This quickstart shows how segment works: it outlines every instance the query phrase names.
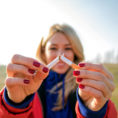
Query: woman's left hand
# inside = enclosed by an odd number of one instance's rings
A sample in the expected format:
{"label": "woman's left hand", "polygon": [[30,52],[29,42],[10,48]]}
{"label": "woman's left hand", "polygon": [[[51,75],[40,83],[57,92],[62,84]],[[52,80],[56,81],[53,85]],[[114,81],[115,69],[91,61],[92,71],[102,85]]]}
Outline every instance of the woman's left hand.
{"label": "woman's left hand", "polygon": [[78,83],[79,87],[78,93],[83,102],[84,102],[85,106],[94,111],[97,111],[101,109],[108,100],[109,99],[111,98],[113,90],[115,89],[115,85],[113,81],[113,76],[103,65],[99,64],[84,63],[80,63],[79,66],[80,66],[80,70],[75,70],[73,73],[76,78],[76,82]]}

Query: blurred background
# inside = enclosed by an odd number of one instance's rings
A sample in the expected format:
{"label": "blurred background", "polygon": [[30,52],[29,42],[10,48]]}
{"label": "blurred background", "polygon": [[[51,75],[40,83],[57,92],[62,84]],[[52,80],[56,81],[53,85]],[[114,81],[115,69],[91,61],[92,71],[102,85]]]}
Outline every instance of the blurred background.
{"label": "blurred background", "polygon": [[114,79],[116,86],[116,90],[114,91],[112,99],[118,108],[118,0],[32,0],[19,0],[21,1],[15,0],[0,0],[0,90],[4,85],[4,80],[6,76],[6,72],[5,70],[6,66],[10,61],[11,57],[16,53],[35,58],[36,49],[42,36],[43,36],[47,33],[50,26],[56,23],[61,23],[59,24],[65,23],[71,25],[75,29],[77,33],[80,38],[83,45],[84,46],[85,60],[95,63],[103,63],[113,74],[115,79]]}

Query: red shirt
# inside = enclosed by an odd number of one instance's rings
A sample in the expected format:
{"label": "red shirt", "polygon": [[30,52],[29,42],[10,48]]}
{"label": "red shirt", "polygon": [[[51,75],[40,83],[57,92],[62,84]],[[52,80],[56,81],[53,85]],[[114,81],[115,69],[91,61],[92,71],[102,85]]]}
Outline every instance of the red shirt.
{"label": "red shirt", "polygon": [[[17,109],[12,107],[5,103],[7,102],[4,101],[3,94],[4,90],[2,90],[2,92],[0,94],[0,118],[43,118],[43,112],[41,103],[37,93],[36,93],[34,98],[32,102],[31,102],[27,108],[23,109]],[[117,112],[113,103],[109,100],[108,106],[106,114],[104,118],[117,118]],[[76,110],[77,118],[84,118],[81,114],[79,110],[79,106],[78,102],[77,102],[75,110]]]}

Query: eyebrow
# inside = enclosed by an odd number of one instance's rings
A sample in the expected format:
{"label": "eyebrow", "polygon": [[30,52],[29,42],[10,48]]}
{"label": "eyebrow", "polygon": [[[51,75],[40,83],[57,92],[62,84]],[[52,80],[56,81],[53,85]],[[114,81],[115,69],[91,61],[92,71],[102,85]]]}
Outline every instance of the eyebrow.
{"label": "eyebrow", "polygon": [[[71,46],[71,44],[65,44],[65,46]],[[57,46],[57,44],[55,44],[53,43],[53,44],[50,45]]]}

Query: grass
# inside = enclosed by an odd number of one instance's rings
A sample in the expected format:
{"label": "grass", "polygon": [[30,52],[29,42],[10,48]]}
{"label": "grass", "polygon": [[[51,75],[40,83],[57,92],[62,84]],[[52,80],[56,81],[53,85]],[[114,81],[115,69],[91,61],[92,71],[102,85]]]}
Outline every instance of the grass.
{"label": "grass", "polygon": [[116,106],[117,110],[118,108],[118,64],[104,64],[105,68],[106,66],[107,68],[114,76],[114,82],[116,87],[112,95],[111,101],[112,100]]}
{"label": "grass", "polygon": [[[114,80],[116,88],[113,93],[112,96],[111,100],[113,101],[117,109],[118,109],[118,64],[104,64],[104,65],[114,76]],[[5,84],[4,84],[6,76],[6,66],[2,65],[0,65],[0,91],[2,89]]]}
{"label": "grass", "polygon": [[6,72],[6,66],[2,65],[0,65],[0,91],[2,89],[5,84]]}

